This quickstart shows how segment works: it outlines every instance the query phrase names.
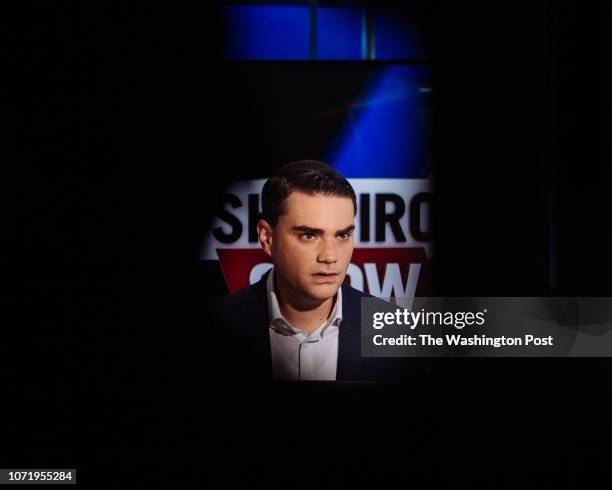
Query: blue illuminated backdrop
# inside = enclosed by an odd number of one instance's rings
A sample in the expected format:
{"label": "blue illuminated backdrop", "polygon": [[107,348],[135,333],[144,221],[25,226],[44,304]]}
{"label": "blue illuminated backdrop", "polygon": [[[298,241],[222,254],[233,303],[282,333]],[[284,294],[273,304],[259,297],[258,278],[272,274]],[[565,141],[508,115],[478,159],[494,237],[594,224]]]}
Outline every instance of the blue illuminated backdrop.
{"label": "blue illuminated backdrop", "polygon": [[224,9],[224,43],[225,51],[224,55],[227,59],[240,60],[309,60],[309,11],[308,7],[288,6],[244,5],[227,5]]}
{"label": "blue illuminated backdrop", "polygon": [[224,7],[225,59],[252,61],[364,61],[372,64],[372,76],[362,89],[357,101],[347,110],[344,122],[324,153],[324,160],[335,166],[346,176],[356,178],[428,178],[431,166],[431,70],[427,62],[430,52],[430,41],[427,24],[417,1],[410,9],[395,10],[390,7],[379,7],[385,2],[376,2],[377,8],[367,7],[367,2],[351,0],[341,1],[313,1],[228,2]]}
{"label": "blue illuminated backdrop", "polygon": [[[309,1],[227,2],[223,9],[225,58],[236,60],[363,60],[367,59],[390,60],[427,60],[430,50],[430,38],[428,29],[424,28],[423,13],[417,7],[424,2],[410,2],[414,10],[383,8],[379,6],[385,2],[369,2],[378,8],[364,8],[367,2],[354,0],[334,1],[324,1],[318,0],[314,9]],[[372,46],[370,53],[366,47],[369,42]],[[311,40],[316,48],[311,52]]]}

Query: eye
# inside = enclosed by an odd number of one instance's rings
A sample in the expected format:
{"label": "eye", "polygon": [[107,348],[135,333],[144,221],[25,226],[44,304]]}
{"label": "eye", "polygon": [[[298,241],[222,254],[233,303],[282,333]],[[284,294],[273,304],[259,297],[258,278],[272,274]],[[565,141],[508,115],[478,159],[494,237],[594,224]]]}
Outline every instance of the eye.
{"label": "eye", "polygon": [[302,239],[310,241],[311,240],[315,238],[315,235],[312,233],[307,232],[301,235],[301,237]]}
{"label": "eye", "polygon": [[353,232],[343,232],[345,233],[341,233],[337,236],[342,240],[347,240],[351,237],[352,233]]}

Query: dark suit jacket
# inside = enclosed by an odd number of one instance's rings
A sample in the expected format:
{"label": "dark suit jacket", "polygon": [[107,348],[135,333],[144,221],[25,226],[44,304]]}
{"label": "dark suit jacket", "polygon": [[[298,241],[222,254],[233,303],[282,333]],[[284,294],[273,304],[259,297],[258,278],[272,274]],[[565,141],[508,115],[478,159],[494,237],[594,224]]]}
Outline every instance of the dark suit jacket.
{"label": "dark suit jacket", "polygon": [[[239,379],[272,379],[271,352],[269,336],[269,320],[266,285],[268,272],[254,285],[213,301],[210,306],[217,347],[216,354],[219,359],[217,363],[222,377],[235,377]],[[347,285],[342,285],[342,321],[339,327],[338,362],[336,381],[397,381],[405,379],[411,372],[410,360],[402,358],[371,358],[361,357],[360,299],[367,295]]]}

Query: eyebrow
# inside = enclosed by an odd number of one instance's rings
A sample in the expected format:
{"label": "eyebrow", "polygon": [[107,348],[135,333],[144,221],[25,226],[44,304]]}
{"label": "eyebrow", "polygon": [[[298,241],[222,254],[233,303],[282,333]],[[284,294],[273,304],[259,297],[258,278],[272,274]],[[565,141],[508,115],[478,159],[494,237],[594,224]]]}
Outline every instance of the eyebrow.
{"label": "eyebrow", "polygon": [[[317,228],[302,225],[300,226],[296,226],[292,227],[292,230],[297,232],[308,233],[315,235],[320,235],[324,234],[324,230]],[[335,235],[337,236],[343,234],[351,232],[355,229],[355,225],[353,224],[345,228],[340,230],[336,231]]]}

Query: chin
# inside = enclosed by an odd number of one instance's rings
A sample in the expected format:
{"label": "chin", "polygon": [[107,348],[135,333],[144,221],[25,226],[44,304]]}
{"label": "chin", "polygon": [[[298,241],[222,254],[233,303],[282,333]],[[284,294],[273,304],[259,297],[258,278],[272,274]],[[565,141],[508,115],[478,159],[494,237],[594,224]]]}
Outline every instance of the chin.
{"label": "chin", "polygon": [[327,285],[320,285],[314,288],[311,288],[309,291],[311,297],[321,301],[326,300],[334,296],[337,292],[340,287],[335,284],[331,284]]}

